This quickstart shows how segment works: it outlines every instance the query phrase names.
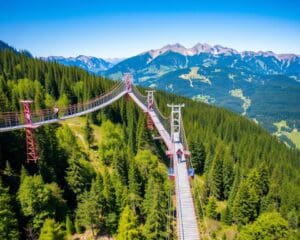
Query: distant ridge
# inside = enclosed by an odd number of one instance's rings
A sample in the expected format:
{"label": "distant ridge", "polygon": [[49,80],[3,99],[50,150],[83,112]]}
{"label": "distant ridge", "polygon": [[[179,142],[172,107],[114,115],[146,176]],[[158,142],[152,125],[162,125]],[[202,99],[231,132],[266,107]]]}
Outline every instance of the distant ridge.
{"label": "distant ridge", "polygon": [[98,74],[112,67],[114,64],[105,60],[101,58],[94,57],[88,56],[80,55],[76,57],[70,57],[66,58],[61,56],[51,56],[42,58],[43,60],[48,61],[54,61],[61,64],[68,66],[76,66],[84,69],[92,73]]}
{"label": "distant ridge", "polygon": [[[197,55],[203,53],[207,53],[215,55],[219,55],[221,54],[226,55],[230,55],[239,54],[243,56],[249,55],[254,56],[272,56],[277,57],[281,59],[289,59],[292,57],[299,57],[299,55],[293,54],[277,54],[271,51],[257,51],[259,52],[251,51],[242,51],[240,52],[232,48],[224,47],[220,45],[215,45],[213,46],[206,43],[198,43],[194,46],[190,48],[187,48],[182,45],[178,43],[174,43],[176,44],[169,44],[159,49],[147,51],[154,58],[168,51],[176,52],[181,54],[185,56],[192,56]],[[144,54],[147,52],[144,52],[140,54]]]}
{"label": "distant ridge", "polygon": [[191,98],[197,101],[202,101],[232,110],[248,117],[259,123],[271,132],[276,132],[276,128],[273,124],[282,120],[286,120],[290,129],[295,124],[300,130],[300,110],[299,106],[300,92],[300,56],[295,54],[277,54],[271,51],[240,51],[219,45],[212,46],[208,44],[199,43],[189,49],[178,43],[167,45],[158,49],[153,49],[124,60],[102,73],[106,76],[113,79],[120,79],[123,73],[130,72],[134,77],[135,83],[145,87],[155,88]]}

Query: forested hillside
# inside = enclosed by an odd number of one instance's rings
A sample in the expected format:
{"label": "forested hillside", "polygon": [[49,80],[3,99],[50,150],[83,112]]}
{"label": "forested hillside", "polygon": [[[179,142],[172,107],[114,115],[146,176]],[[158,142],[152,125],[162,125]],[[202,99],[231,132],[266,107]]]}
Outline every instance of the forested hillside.
{"label": "forested hillside", "polygon": [[[0,239],[62,239],[73,234],[90,230],[93,234],[112,236],[117,239],[173,239],[176,231],[174,227],[173,208],[170,199],[174,184],[167,179],[167,162],[162,144],[152,140],[151,133],[146,128],[146,120],[143,113],[130,101],[123,99],[106,108],[83,118],[84,124],[80,135],[72,124],[56,124],[38,128],[36,132],[41,158],[36,165],[25,161],[25,135],[23,131],[0,133]],[[174,102],[186,103],[183,112],[184,125],[192,153],[192,159],[197,175],[193,181],[194,196],[202,234],[204,238],[243,239],[296,239],[299,234],[300,204],[300,154],[295,150],[291,150],[260,127],[244,118],[225,110],[184,98],[157,91],[156,97],[161,110],[168,114],[167,103]],[[55,63],[48,63],[8,50],[0,51],[0,112],[20,110],[19,99],[34,99],[33,108],[51,108],[55,106],[62,107],[72,103],[83,102],[108,90],[114,83],[103,78],[94,76],[78,68],[61,66]],[[83,142],[78,141],[79,135],[84,137]],[[217,228],[213,228],[211,221],[215,221]]]}

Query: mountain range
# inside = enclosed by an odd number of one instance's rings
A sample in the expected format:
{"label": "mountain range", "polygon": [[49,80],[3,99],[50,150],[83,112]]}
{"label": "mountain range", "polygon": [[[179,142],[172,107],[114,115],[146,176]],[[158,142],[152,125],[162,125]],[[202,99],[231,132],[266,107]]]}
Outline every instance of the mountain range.
{"label": "mountain range", "polygon": [[188,97],[198,101],[202,101],[229,109],[244,115],[261,124],[271,132],[275,132],[279,129],[273,124],[282,120],[287,121],[288,131],[292,131],[300,128],[300,56],[295,54],[277,54],[273,52],[258,52],[248,51],[240,52],[231,48],[223,47],[219,45],[211,46],[207,44],[198,44],[189,49],[179,44],[165,46],[160,49],[148,51],[124,60],[102,73],[109,78],[119,79],[125,71],[133,74],[135,83],[144,87],[149,87],[163,90]]}
{"label": "mountain range", "polygon": [[68,66],[76,66],[84,69],[91,73],[99,74],[103,71],[107,70],[112,67],[113,67],[113,63],[112,63],[101,58],[80,55],[76,57],[70,57],[66,58],[61,56],[53,56],[42,58],[43,60],[50,61],[54,61],[60,64],[62,64]]}
{"label": "mountain range", "polygon": [[[142,86],[163,90],[188,97],[198,101],[202,101],[229,109],[253,119],[271,132],[276,134],[290,145],[295,146],[287,137],[290,133],[300,130],[300,56],[295,54],[277,54],[271,51],[246,51],[240,52],[234,49],[217,45],[213,46],[199,43],[188,49],[179,43],[167,45],[159,49],[150,50],[126,59],[105,59],[85,56],[71,57],[66,58],[53,56],[42,58],[47,61],[53,61],[70,66],[77,66],[97,75],[102,75],[114,79],[121,79],[123,74],[129,72],[133,75],[135,84]],[[285,131],[281,131],[275,123],[282,120],[286,122]]]}

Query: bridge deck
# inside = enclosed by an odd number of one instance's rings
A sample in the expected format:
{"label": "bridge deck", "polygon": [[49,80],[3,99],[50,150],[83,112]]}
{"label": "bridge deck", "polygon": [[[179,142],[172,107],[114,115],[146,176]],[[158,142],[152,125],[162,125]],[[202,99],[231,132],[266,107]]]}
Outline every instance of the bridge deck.
{"label": "bridge deck", "polygon": [[148,111],[147,107],[134,95],[134,93],[130,92],[129,95],[135,102],[144,112],[148,112],[157,130],[168,148],[169,151],[172,151],[173,155],[176,185],[176,199],[177,219],[178,239],[183,240],[199,240],[200,238],[193,200],[191,192],[188,173],[186,161],[184,155],[179,163],[176,152],[179,148],[183,150],[183,146],[181,142],[172,143],[170,135],[166,130],[156,114],[155,111]]}
{"label": "bridge deck", "polygon": [[168,149],[172,149],[172,145],[169,133],[166,130],[160,121],[159,118],[154,111],[148,111],[147,107],[133,94],[135,93],[130,92],[129,95],[134,101],[144,112],[148,112],[151,118],[153,123],[160,135],[166,145]]}
{"label": "bridge deck", "polygon": [[176,149],[183,149],[182,143],[174,143],[174,160],[176,188],[176,195],[177,213],[178,239],[183,240],[183,239],[188,240],[199,240],[200,238],[198,228],[197,220],[195,212],[194,204],[192,196],[191,191],[188,174],[186,161],[184,157],[179,161],[176,154]]}

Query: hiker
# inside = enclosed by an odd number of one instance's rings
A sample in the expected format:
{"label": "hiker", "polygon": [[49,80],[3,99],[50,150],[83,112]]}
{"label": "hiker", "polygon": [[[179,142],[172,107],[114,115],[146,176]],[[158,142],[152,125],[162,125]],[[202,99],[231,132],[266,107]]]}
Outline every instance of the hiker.
{"label": "hiker", "polygon": [[55,118],[58,118],[59,110],[59,108],[55,107],[54,106],[53,110]]}
{"label": "hiker", "polygon": [[153,103],[150,99],[148,106],[149,110],[153,110]]}
{"label": "hiker", "polygon": [[177,155],[177,156],[179,163],[182,159],[182,155],[183,153],[181,149],[178,149],[176,153]]}

